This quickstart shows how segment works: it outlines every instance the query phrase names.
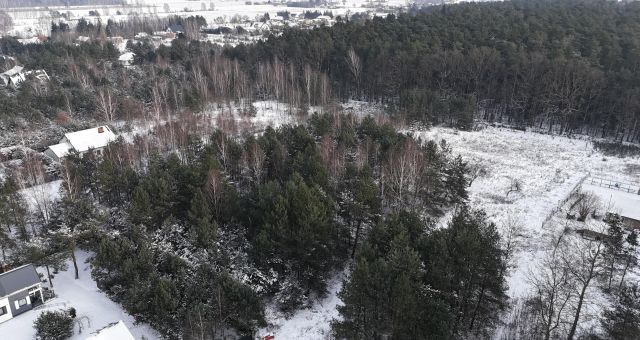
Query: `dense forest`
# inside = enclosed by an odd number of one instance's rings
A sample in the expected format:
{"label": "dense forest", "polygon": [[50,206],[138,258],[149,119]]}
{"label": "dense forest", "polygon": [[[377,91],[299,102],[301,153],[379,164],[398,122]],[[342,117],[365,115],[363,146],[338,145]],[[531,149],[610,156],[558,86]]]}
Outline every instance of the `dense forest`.
{"label": "dense forest", "polygon": [[432,123],[445,123],[469,127],[473,117],[524,126],[552,129],[560,133],[582,133],[637,142],[640,138],[638,91],[640,84],[638,65],[640,58],[640,4],[590,0],[586,1],[515,1],[435,6],[405,14],[372,19],[363,23],[354,21],[340,22],[334,26],[309,31],[292,29],[277,37],[273,37],[252,47],[241,46],[227,51],[227,55],[244,61],[252,69],[261,61],[275,58],[300,66],[307,64],[328,74],[332,81],[334,94],[340,99],[355,98],[394,104],[400,114]]}
{"label": "dense forest", "polygon": [[[463,334],[488,334],[496,324],[498,313],[506,308],[505,259],[495,226],[487,222],[483,214],[466,207],[466,190],[471,180],[466,163],[453,155],[446,144],[421,143],[369,117],[360,122],[349,116],[312,115],[309,127],[288,126],[241,140],[217,130],[205,140],[190,134],[186,149],[149,153],[149,144],[163,144],[163,137],[138,138],[132,145],[121,141],[109,147],[101,162],[96,157],[69,158],[63,163],[64,198],[41,216],[42,232],[29,231],[12,181],[5,182],[2,220],[7,226],[19,229],[19,243],[10,246],[13,261],[27,261],[58,267],[59,256],[80,246],[95,251],[93,275],[99,286],[139,320],[147,322],[170,338],[206,339],[235,332],[249,335],[264,323],[263,308],[266,301],[274,301],[279,309],[290,313],[325,293],[327,279],[354,257],[357,261],[354,277],[345,293],[345,321],[335,326],[342,336],[350,338],[391,333],[397,336],[454,338]],[[436,230],[431,220],[454,206],[459,206],[449,227]],[[368,309],[384,301],[397,301],[376,314],[378,319],[362,320],[356,309]],[[45,235],[44,248],[26,244]],[[371,290],[377,293],[368,301],[356,296]],[[414,314],[416,319],[394,319],[392,315]],[[462,261],[458,254],[477,259],[473,262]],[[434,288],[425,292],[424,285]]]}
{"label": "dense forest", "polygon": [[[544,266],[529,297],[519,305],[508,300],[505,280],[513,260],[515,228],[500,230],[482,211],[468,205],[468,188],[482,171],[455,155],[447,143],[419,140],[398,131],[397,122],[446,125],[468,130],[481,120],[557,134],[585,133],[618,141],[640,142],[640,70],[640,5],[598,1],[535,1],[434,6],[384,18],[338,18],[336,25],[308,30],[288,29],[254,44],[222,47],[196,39],[207,22],[201,17],[99,22],[80,21],[76,27],[54,22],[49,42],[26,45],[11,37],[0,38],[2,71],[19,64],[29,70],[46,69],[51,80],[27,79],[21,86],[0,88],[0,146],[22,145],[33,148],[0,155],[1,162],[19,160],[20,166],[0,179],[0,248],[3,262],[15,265],[30,262],[56,272],[79,247],[92,252],[92,275],[100,288],[139,321],[148,323],[169,339],[211,339],[223,336],[252,336],[265,322],[265,308],[275,308],[288,315],[326,295],[328,280],[347,270],[338,318],[332,325],[333,336],[344,339],[488,339],[501,326],[504,339],[577,338],[584,293],[592,281],[605,286],[614,304],[602,317],[600,333],[615,339],[636,339],[640,331],[630,326],[638,316],[638,288],[627,275],[637,264],[637,234],[626,232],[614,218],[605,233],[617,243],[584,243],[559,236],[544,251]],[[58,141],[64,133],[99,123],[112,125],[123,136],[100,155],[70,156],[55,165],[35,153]],[[256,116],[255,100],[271,100],[305,122],[256,132],[225,116],[233,112],[244,118]],[[21,189],[41,185],[53,178],[62,178],[61,199],[52,206],[34,196],[38,214],[30,217]],[[384,104],[389,116],[342,115],[336,103],[353,99]],[[164,29],[172,24],[185,28],[168,47],[134,35]],[[128,37],[126,48],[136,54],[131,65],[121,65],[115,41]],[[603,141],[595,146],[619,151],[618,145]],[[584,272],[598,261],[598,275]],[[585,260],[592,250],[597,252],[592,263]],[[216,110],[222,111],[215,122],[210,113]],[[521,187],[514,178],[513,192]],[[507,326],[506,312],[514,318]],[[578,195],[575,202],[590,201]]]}
{"label": "dense forest", "polygon": [[[56,80],[45,93],[28,93],[25,87],[3,98],[3,116],[38,114],[52,121],[59,112],[96,119],[102,90],[144,106],[159,101],[153,96],[162,93],[164,102],[171,101],[170,112],[199,111],[210,102],[240,101],[244,99],[274,99],[288,103],[296,110],[337,100],[357,99],[385,103],[397,118],[431,124],[445,124],[469,130],[478,119],[562,134],[580,133],[622,141],[638,141],[640,137],[639,105],[636,99],[640,81],[638,70],[640,31],[640,4],[601,1],[515,1],[511,2],[435,6],[396,16],[366,20],[338,18],[337,25],[310,30],[288,29],[282,34],[251,45],[223,48],[195,40],[197,30],[207,24],[203,18],[140,20],[124,23],[82,23],[74,28],[53,23],[52,42],[43,45],[23,46],[5,37],[0,45],[2,53],[16,56],[18,61],[29,68],[44,68],[55,76]],[[155,47],[144,39],[129,41],[129,49],[136,54],[137,70],[122,70],[114,66],[94,67],[107,61],[115,62],[117,54],[105,38],[118,35],[131,36],[138,30],[151,32],[173,24],[183,25],[186,32],[170,46]],[[77,48],[68,44],[78,35],[95,37],[94,41]],[[150,75],[144,83],[129,74],[139,72]],[[11,102],[21,95],[36,99]],[[130,113],[118,112],[114,118],[125,118]]]}

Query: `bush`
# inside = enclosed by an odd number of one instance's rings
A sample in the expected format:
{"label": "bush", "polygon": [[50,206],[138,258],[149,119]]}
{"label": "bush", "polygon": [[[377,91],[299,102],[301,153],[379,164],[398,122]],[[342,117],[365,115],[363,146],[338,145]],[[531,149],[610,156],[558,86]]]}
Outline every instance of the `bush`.
{"label": "bush", "polygon": [[36,338],[40,340],[61,340],[69,338],[73,335],[73,318],[63,311],[47,311],[42,313],[34,323],[34,327],[36,330]]}

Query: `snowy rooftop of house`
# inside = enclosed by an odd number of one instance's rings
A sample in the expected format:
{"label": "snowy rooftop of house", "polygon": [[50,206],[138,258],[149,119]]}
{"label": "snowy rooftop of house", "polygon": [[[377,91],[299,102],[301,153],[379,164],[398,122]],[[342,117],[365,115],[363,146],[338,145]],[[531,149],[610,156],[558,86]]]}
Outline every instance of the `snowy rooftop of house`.
{"label": "snowy rooftop of house", "polygon": [[135,53],[131,52],[127,52],[123,54],[117,59],[120,61],[131,61],[134,59]]}
{"label": "snowy rooftop of house", "polygon": [[61,143],[49,146],[49,149],[59,158],[66,157],[64,156],[68,155],[70,150],[73,149],[72,145],[67,142],[63,142],[65,143]]}
{"label": "snowy rooftop of house", "polygon": [[116,135],[106,126],[101,126],[93,128],[65,134],[65,138],[58,145],[68,142],[76,152],[84,152],[90,149],[101,148],[107,146],[108,144],[116,139]]}
{"label": "snowy rooftop of house", "polygon": [[136,340],[133,336],[122,320],[110,325],[106,327],[91,334],[91,335],[85,339],[88,340]]}
{"label": "snowy rooftop of house", "polygon": [[6,296],[36,284],[40,282],[40,279],[33,265],[32,264],[28,264],[0,274],[0,297]]}
{"label": "snowy rooftop of house", "polygon": [[9,76],[13,76],[19,73],[23,70],[23,67],[21,66],[14,66],[14,67],[8,70],[1,74]]}

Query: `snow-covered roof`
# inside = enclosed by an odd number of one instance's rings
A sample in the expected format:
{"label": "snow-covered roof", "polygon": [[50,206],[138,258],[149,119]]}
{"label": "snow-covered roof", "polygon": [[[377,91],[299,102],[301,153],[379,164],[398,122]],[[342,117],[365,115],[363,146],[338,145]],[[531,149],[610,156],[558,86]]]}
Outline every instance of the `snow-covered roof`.
{"label": "snow-covered roof", "polygon": [[102,329],[91,334],[91,335],[85,339],[88,340],[136,340],[133,336],[122,320],[110,325]]}
{"label": "snow-covered roof", "polygon": [[61,143],[49,146],[48,149],[49,149],[59,158],[65,157],[65,156],[69,154],[69,151],[74,148],[73,147],[70,143],[66,142],[62,143]]}
{"label": "snow-covered roof", "polygon": [[68,142],[76,152],[84,152],[90,149],[103,148],[116,139],[116,135],[110,130],[108,126],[101,126],[93,128],[65,134],[65,138],[60,143]]}
{"label": "snow-covered roof", "polygon": [[131,52],[127,52],[120,55],[121,56],[117,59],[120,61],[133,61],[135,56],[135,53]]}
{"label": "snow-covered roof", "polygon": [[2,74],[10,77],[20,73],[21,71],[22,73],[23,67],[21,66],[14,66],[12,69],[8,70],[3,73]]}

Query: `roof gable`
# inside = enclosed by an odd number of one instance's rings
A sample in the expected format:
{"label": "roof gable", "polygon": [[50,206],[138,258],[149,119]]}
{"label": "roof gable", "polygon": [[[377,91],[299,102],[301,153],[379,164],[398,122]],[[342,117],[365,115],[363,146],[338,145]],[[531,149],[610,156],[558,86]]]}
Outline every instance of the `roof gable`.
{"label": "roof gable", "polygon": [[115,134],[106,126],[102,126],[79,131],[65,134],[65,138],[61,142],[61,144],[68,142],[76,152],[84,152],[90,149],[103,148],[116,139]]}

